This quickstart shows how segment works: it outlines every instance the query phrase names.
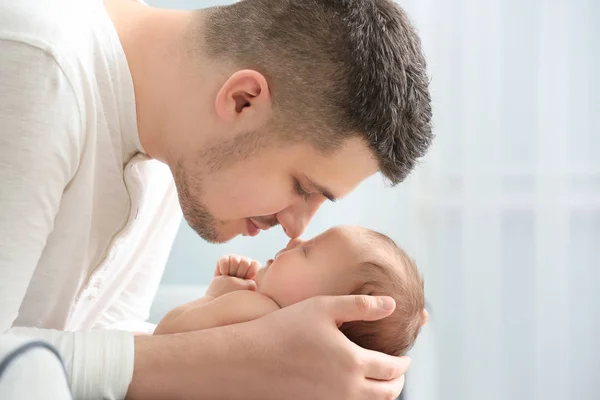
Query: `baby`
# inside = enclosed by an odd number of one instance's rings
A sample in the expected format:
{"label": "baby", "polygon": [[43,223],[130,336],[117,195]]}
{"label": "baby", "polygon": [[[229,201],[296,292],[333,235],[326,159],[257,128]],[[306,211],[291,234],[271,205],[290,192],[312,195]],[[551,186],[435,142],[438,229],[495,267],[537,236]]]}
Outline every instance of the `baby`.
{"label": "baby", "polygon": [[314,296],[359,294],[392,296],[396,302],[396,309],[390,316],[378,321],[355,321],[342,324],[339,329],[351,340],[361,347],[394,355],[403,355],[413,346],[420,329],[427,319],[427,313],[424,308],[424,292],[423,281],[413,261],[387,236],[361,227],[341,226],[330,229],[309,241],[293,240],[261,269],[258,262],[237,256],[225,256],[218,261],[214,277],[204,297],[176,308],[167,314],[160,322],[154,334],[164,334],[204,329],[249,321]]}

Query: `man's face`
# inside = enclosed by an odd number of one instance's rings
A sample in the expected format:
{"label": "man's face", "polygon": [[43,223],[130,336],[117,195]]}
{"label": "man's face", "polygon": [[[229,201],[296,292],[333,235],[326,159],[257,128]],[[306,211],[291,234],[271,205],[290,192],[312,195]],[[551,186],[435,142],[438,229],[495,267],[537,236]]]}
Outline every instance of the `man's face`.
{"label": "man's face", "polygon": [[333,200],[347,195],[361,182],[378,171],[378,166],[367,146],[358,137],[346,140],[339,149],[332,154],[325,156],[308,144],[297,144],[282,146],[267,144],[259,145],[249,156],[243,148],[236,148],[247,144],[224,143],[214,146],[200,157],[192,152],[182,155],[177,163],[171,166],[175,179],[184,216],[189,225],[205,240],[216,243],[225,242],[240,234],[252,236],[279,223],[291,239],[301,235],[321,204],[329,198]]}

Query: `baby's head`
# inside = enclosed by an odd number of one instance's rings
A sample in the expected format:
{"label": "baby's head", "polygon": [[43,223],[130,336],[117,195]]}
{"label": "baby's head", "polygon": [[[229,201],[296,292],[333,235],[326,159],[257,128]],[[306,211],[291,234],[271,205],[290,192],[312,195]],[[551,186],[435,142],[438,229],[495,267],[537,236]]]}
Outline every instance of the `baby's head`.
{"label": "baby's head", "polygon": [[395,355],[404,354],[411,348],[421,327],[426,321],[427,315],[424,309],[424,294],[423,281],[414,263],[391,239],[384,235],[364,228],[352,226],[337,226],[308,241],[296,240],[292,241],[261,269],[256,276],[257,290],[273,299],[282,308],[318,295],[340,295],[355,294],[384,295],[393,297],[396,302],[396,308],[392,315],[379,321],[356,321],[343,324],[340,329],[350,339],[362,347]]}

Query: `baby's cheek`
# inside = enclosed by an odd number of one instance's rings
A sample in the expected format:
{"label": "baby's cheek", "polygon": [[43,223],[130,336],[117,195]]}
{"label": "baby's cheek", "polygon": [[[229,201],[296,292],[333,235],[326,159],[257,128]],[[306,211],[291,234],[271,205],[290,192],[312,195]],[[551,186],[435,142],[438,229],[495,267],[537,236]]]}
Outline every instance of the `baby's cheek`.
{"label": "baby's cheek", "polygon": [[300,277],[296,277],[296,279],[286,281],[286,284],[281,286],[279,292],[281,299],[277,302],[281,305],[285,307],[302,301],[320,294],[314,284]]}

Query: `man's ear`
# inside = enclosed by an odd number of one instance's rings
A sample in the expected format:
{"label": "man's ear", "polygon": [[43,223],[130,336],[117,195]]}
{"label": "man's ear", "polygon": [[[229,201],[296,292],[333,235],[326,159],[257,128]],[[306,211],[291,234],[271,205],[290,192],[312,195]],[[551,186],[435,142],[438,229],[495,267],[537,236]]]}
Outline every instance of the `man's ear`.
{"label": "man's ear", "polygon": [[223,121],[230,124],[243,124],[246,131],[256,130],[261,126],[265,124],[270,115],[271,109],[271,96],[267,80],[261,73],[253,70],[241,70],[232,74],[223,85],[220,89],[215,99],[215,107],[218,117]]}

